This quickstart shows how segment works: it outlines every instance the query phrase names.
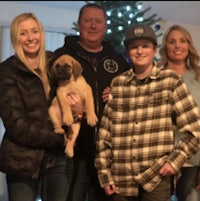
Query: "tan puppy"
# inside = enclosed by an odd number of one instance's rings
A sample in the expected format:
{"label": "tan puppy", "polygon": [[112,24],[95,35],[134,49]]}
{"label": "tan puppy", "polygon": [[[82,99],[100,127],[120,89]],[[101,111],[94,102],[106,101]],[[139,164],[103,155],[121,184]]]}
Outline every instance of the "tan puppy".
{"label": "tan puppy", "polygon": [[53,63],[53,67],[51,69],[51,75],[54,79],[54,80],[58,81],[58,86],[56,91],[56,95],[53,100],[49,109],[49,115],[52,122],[54,126],[54,130],[56,133],[63,134],[66,132],[62,127],[64,125],[71,127],[72,132],[72,136],[68,139],[66,147],[65,152],[69,157],[73,157],[74,153],[74,145],[80,129],[80,122],[74,123],[74,120],[71,108],[67,100],[67,95],[71,93],[78,93],[84,102],[85,110],[86,114],[87,122],[90,126],[95,126],[98,120],[98,119],[95,113],[94,104],[94,100],[91,88],[82,75],[82,67],[79,62],[72,57],[68,55],[62,55]]}

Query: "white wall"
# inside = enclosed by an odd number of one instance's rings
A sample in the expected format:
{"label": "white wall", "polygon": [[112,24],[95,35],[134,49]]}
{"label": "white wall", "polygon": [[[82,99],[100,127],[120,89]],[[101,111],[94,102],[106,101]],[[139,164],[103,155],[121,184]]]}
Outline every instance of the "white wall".
{"label": "white wall", "polygon": [[59,9],[47,7],[39,6],[34,6],[29,4],[25,4],[11,1],[5,2],[7,1],[0,1],[0,25],[9,25],[12,20],[14,19],[14,17],[21,13],[26,12],[33,12],[40,20],[46,29],[56,30],[68,32],[68,31],[72,31],[72,23],[77,21],[78,15],[78,11],[69,10],[63,9]]}

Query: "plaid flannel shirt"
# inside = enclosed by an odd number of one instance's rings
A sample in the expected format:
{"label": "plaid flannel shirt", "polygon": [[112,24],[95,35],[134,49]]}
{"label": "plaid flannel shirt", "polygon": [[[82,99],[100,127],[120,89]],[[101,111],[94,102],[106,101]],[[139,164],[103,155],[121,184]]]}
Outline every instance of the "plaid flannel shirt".
{"label": "plaid flannel shirt", "polygon": [[[100,126],[99,132],[97,138],[97,154],[95,160],[95,165],[98,171],[98,177],[102,187],[115,183],[118,193],[127,196],[138,196],[138,187],[142,186],[147,192],[151,192],[160,182],[162,178],[159,174],[159,170],[166,161],[178,172],[181,167],[187,158],[189,158],[199,150],[200,124],[200,116],[198,108],[181,77],[173,71],[166,69],[159,68],[155,63],[150,76],[145,81],[141,82],[137,81],[133,68],[125,72],[113,79],[111,86],[110,98],[105,107]],[[175,147],[174,144],[173,123],[176,123],[180,131],[186,133]]]}

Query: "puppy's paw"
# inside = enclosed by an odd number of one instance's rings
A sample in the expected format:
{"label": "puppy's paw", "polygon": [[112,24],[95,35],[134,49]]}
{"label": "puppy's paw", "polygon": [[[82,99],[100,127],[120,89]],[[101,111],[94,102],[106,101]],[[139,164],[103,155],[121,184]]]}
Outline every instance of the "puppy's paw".
{"label": "puppy's paw", "polygon": [[61,127],[59,128],[55,128],[54,131],[55,133],[60,134],[64,134],[65,132],[65,130]]}
{"label": "puppy's paw", "polygon": [[69,158],[73,158],[74,154],[74,144],[69,141],[68,142],[65,149],[65,153]]}
{"label": "puppy's paw", "polygon": [[88,114],[87,117],[87,124],[91,126],[95,126],[97,124],[98,120],[97,116],[95,115],[97,114]]}
{"label": "puppy's paw", "polygon": [[73,116],[70,114],[66,114],[68,115],[63,116],[63,125],[65,125],[70,126],[74,121]]}

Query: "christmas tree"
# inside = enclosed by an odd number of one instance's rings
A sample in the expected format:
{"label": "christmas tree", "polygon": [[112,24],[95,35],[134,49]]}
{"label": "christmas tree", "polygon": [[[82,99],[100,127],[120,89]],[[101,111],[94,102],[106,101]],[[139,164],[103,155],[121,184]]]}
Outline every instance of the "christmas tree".
{"label": "christmas tree", "polygon": [[[161,18],[157,18],[157,14],[154,14],[149,17],[144,17],[146,13],[147,12],[152,8],[150,7],[143,9],[142,3],[138,1],[95,1],[96,4],[100,5],[105,9],[107,17],[107,32],[105,38],[105,40],[109,41],[111,45],[115,46],[117,51],[122,52],[124,51],[124,42],[123,44],[125,32],[128,28],[129,27],[138,23],[142,23],[150,25],[156,31],[160,30],[159,20],[160,22]],[[78,32],[77,25],[74,21],[73,25],[75,26],[71,29],[73,29]],[[156,36],[158,37],[163,34],[160,33]],[[87,3],[91,3],[91,1],[84,1]]]}

